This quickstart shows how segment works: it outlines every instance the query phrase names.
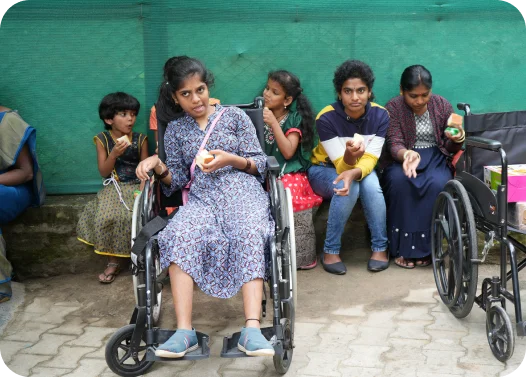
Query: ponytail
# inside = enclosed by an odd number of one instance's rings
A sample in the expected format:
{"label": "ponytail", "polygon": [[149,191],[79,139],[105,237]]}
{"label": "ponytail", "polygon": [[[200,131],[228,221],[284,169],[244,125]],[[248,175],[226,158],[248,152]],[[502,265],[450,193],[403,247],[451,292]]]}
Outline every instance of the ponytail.
{"label": "ponytail", "polygon": [[301,89],[295,100],[296,102],[296,109],[299,114],[302,118],[300,129],[302,133],[302,140],[301,144],[305,150],[310,150],[313,148],[314,138],[314,122],[315,122],[313,109],[311,104],[307,97],[302,93],[303,90]]}

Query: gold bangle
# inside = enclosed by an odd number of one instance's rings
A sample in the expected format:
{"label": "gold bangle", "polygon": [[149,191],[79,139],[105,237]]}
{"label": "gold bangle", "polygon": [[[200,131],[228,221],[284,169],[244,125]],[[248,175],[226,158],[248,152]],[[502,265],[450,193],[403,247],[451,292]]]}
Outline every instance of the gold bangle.
{"label": "gold bangle", "polygon": [[411,150],[407,149],[409,150],[406,150],[406,152],[404,152],[403,156],[403,160],[405,160],[406,159],[408,154]]}

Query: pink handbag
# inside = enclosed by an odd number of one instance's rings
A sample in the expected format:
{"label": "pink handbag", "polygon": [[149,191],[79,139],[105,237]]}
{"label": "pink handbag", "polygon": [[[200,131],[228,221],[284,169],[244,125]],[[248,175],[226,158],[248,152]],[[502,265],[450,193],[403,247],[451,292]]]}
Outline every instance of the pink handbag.
{"label": "pink handbag", "polygon": [[[195,157],[190,169],[190,180],[186,186],[182,190],[182,197],[183,205],[187,204],[189,193],[190,187],[192,183],[194,177],[194,173],[196,162]],[[210,135],[215,126],[222,115],[226,109],[225,107],[216,117],[212,123],[207,133],[204,138],[202,143],[196,156],[203,150]]]}

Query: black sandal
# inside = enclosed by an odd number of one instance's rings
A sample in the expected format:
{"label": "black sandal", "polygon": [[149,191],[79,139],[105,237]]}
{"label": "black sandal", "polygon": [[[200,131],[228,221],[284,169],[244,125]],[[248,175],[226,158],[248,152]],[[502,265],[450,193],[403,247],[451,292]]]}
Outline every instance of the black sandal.
{"label": "black sandal", "polygon": [[[397,257],[396,259],[395,257],[394,263],[398,266],[405,269],[411,269],[415,268],[415,265],[413,260],[411,259],[406,259],[403,257]],[[414,264],[412,266],[408,265],[408,263],[411,262]],[[404,262],[405,260],[405,264],[401,264]]]}

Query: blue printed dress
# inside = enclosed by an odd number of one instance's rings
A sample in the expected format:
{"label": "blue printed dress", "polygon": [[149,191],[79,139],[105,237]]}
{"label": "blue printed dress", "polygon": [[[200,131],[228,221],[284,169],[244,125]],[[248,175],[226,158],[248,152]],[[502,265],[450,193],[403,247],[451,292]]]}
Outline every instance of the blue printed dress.
{"label": "blue printed dress", "polygon": [[[227,298],[234,296],[244,284],[258,278],[265,278],[270,238],[274,232],[274,223],[270,215],[269,198],[262,186],[266,162],[266,157],[260,146],[253,126],[248,116],[240,109],[230,106],[222,115],[208,139],[205,150],[221,150],[254,160],[260,174],[255,176],[229,166],[210,173],[204,173],[196,166],[187,204],[180,209],[159,236],[162,268],[174,263],[191,276],[203,292],[214,297]],[[215,112],[209,117],[206,129],[202,131],[195,120],[187,115],[168,124],[165,136],[166,164],[172,175],[171,185],[161,185],[165,194],[169,195],[185,186],[190,181],[190,167],[211,123],[224,107],[218,105]]]}

